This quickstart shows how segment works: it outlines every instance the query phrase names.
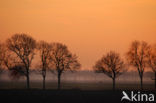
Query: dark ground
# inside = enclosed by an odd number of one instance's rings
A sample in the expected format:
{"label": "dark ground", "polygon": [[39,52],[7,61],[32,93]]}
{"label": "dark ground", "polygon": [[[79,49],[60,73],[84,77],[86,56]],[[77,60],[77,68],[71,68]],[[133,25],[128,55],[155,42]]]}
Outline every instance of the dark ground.
{"label": "dark ground", "polygon": [[[107,90],[94,91],[88,90],[77,90],[79,89],[71,90],[59,90],[61,91],[55,90],[50,90],[52,89],[47,90],[33,89],[29,90],[23,89],[1,89],[0,92],[0,103],[25,103],[23,102],[28,103],[120,103],[121,101],[121,97],[123,96],[122,91],[123,90],[115,90],[117,91]],[[154,91],[141,91],[144,92],[148,92],[156,94]],[[122,103],[129,103],[129,101],[122,101]],[[129,90],[125,92],[129,93],[131,91]],[[135,92],[137,92],[136,90]],[[1,102],[2,101],[4,102]]]}
{"label": "dark ground", "polygon": [[[57,83],[53,83],[49,82],[46,83],[46,90],[42,90],[42,82],[32,82],[30,86],[31,86],[31,89],[29,90],[23,88],[26,88],[26,83],[24,82],[15,82],[11,81],[13,82],[1,82],[0,85],[0,103],[46,103],[121,103],[129,103],[129,101],[121,101],[122,95],[123,97],[122,90],[123,90],[130,95],[131,90],[135,91],[136,93],[139,91],[140,87],[139,83],[137,84],[129,84],[123,83],[125,84],[117,83],[116,85],[116,89],[114,92],[112,89],[112,84],[110,83],[68,83],[62,82],[62,87],[61,85],[62,90],[58,91],[57,88]],[[147,93],[151,93],[155,94],[154,84],[144,84],[144,91],[141,91]]]}

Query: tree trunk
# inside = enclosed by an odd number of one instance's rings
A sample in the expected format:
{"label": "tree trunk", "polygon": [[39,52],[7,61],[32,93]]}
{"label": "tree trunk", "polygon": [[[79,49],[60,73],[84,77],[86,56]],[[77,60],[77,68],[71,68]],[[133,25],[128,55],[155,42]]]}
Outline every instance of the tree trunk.
{"label": "tree trunk", "polygon": [[155,74],[155,79],[154,77],[155,83],[155,90],[156,88],[156,71]]}
{"label": "tree trunk", "polygon": [[43,90],[45,90],[45,76],[43,76]]}
{"label": "tree trunk", "polygon": [[140,76],[140,82],[141,90],[143,90],[143,76]]}
{"label": "tree trunk", "polygon": [[27,89],[30,89],[29,78],[29,69],[28,67],[26,76],[27,78]]}
{"label": "tree trunk", "polygon": [[29,80],[29,74],[27,74],[27,89],[30,89]]}
{"label": "tree trunk", "polygon": [[115,78],[113,78],[113,90],[115,90]]}
{"label": "tree trunk", "polygon": [[61,73],[58,73],[58,90],[62,89],[61,88],[61,83],[60,85],[61,79]]}

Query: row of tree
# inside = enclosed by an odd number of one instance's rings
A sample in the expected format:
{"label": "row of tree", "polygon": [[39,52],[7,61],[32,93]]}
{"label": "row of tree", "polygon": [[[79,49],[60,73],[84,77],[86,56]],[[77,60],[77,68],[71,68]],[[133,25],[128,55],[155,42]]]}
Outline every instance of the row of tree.
{"label": "row of tree", "polygon": [[[61,77],[62,73],[67,70],[71,70],[72,71],[80,69],[81,66],[77,59],[77,56],[69,51],[66,45],[59,43],[48,43],[44,41],[40,41],[38,42],[30,36],[25,34],[16,34],[11,37],[11,38],[7,39],[5,43],[1,43],[0,46],[0,72],[5,68],[7,68],[10,72],[12,76],[18,77],[25,76],[27,81],[27,86],[28,90],[30,87],[29,80],[30,68],[32,64],[32,60],[34,59],[34,54],[38,54],[40,58],[40,62],[38,63],[38,67],[37,71],[42,75],[43,79],[43,89],[45,89],[45,83],[46,73],[49,69],[52,73],[56,73],[58,78],[58,89],[60,89],[60,85]],[[153,46],[145,42],[133,41],[130,47],[130,48],[126,54],[127,63],[126,64],[117,52],[111,51],[105,54],[101,59],[97,61],[93,67],[93,70],[97,73],[103,73],[107,75],[108,77],[112,78],[113,84],[113,89],[115,89],[115,81],[117,77],[118,77],[126,71],[130,65],[137,69],[140,79],[141,90],[142,88],[143,90],[143,75],[146,68],[151,68],[155,75],[155,89],[156,87],[156,48]]]}
{"label": "row of tree", "polygon": [[71,53],[68,49],[67,46],[60,43],[51,43],[51,44],[44,41],[36,42],[31,36],[24,34],[15,34],[10,38],[6,40],[5,44],[1,44],[0,47],[0,64],[1,70],[5,67],[10,71],[11,71],[12,76],[20,77],[21,76],[25,76],[27,80],[27,87],[29,90],[30,86],[29,81],[30,67],[35,54],[39,53],[40,59],[39,68],[41,69],[37,69],[41,74],[43,78],[43,89],[45,89],[45,85],[46,71],[49,70],[55,73],[56,71],[58,78],[58,89],[60,89],[60,85],[61,75],[64,71],[69,70],[76,70],[80,68],[80,64],[77,59],[77,57],[76,55]]}
{"label": "row of tree", "polygon": [[123,63],[125,62],[123,61],[118,53],[112,52],[112,51],[103,56],[100,60],[97,61],[94,67],[94,70],[98,73],[103,73],[107,75],[108,77],[112,78],[113,82],[113,89],[115,89],[115,79],[125,72],[126,71],[127,71],[129,66],[131,66],[137,70],[140,78],[140,85],[142,90],[143,88],[143,77],[145,69],[150,68],[154,72],[155,78],[154,77],[155,83],[155,90],[156,88],[156,46],[152,45],[150,45],[147,43],[143,41],[141,42],[137,41],[133,41],[131,45],[127,53],[126,52],[126,57],[127,63]]}

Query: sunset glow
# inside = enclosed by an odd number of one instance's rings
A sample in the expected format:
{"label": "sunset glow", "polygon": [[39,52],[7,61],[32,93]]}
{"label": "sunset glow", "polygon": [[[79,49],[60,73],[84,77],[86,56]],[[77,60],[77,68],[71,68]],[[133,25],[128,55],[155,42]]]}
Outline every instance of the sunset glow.
{"label": "sunset glow", "polygon": [[0,36],[3,41],[10,37],[16,33],[25,33],[30,35],[37,40],[44,40],[50,42],[60,42],[67,45],[72,52],[78,55],[81,64],[83,69],[90,69],[99,58],[105,53],[111,50],[115,51],[119,53],[124,57],[125,53],[128,49],[131,42],[135,40],[147,41],[149,43],[156,43],[156,0],[0,0]]}

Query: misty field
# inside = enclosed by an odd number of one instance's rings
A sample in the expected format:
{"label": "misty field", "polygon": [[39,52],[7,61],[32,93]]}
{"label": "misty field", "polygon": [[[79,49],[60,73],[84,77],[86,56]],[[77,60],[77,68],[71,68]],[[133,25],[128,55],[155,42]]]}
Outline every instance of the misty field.
{"label": "misty field", "polygon": [[[65,89],[63,90],[70,89],[86,90],[111,90],[112,88],[112,84],[110,83],[105,83],[107,82],[103,83],[78,83],[66,82],[62,82],[61,87],[61,89]],[[0,87],[2,89],[22,89],[26,88],[26,83],[23,81],[17,82],[17,81],[15,82],[1,82]],[[139,90],[140,88],[140,84],[138,83],[134,84],[118,83],[116,85],[116,89],[121,90]],[[30,86],[31,89],[42,89],[42,82],[29,82],[31,83]],[[47,82],[46,85],[46,89],[51,89],[55,90],[56,89],[57,91],[57,82]],[[151,83],[146,84],[148,83],[144,84],[144,86],[143,86],[145,90],[154,90],[154,85],[155,84]]]}
{"label": "misty field", "polygon": [[[112,88],[112,80],[102,73],[97,75],[97,74],[92,71],[78,71],[78,72],[71,73],[73,72],[66,72],[62,75],[61,84],[61,89],[68,89],[85,90],[111,90]],[[137,72],[127,72],[119,77],[116,81],[116,89],[121,90],[135,90],[140,89],[140,80],[138,76]],[[17,79],[10,79],[8,73],[6,73],[1,76],[0,85],[0,89],[26,89],[26,82],[25,78]],[[39,75],[35,73],[32,73],[30,76],[30,88],[33,89],[42,89],[42,77]],[[57,76],[48,72],[47,74],[46,83],[46,89],[53,89],[53,90],[57,89]],[[148,72],[146,72],[144,76],[143,87],[146,90],[153,90],[154,88],[154,82],[152,79],[151,81],[152,73]]]}

